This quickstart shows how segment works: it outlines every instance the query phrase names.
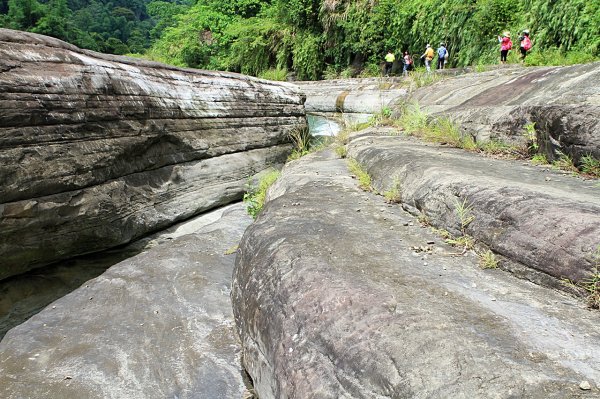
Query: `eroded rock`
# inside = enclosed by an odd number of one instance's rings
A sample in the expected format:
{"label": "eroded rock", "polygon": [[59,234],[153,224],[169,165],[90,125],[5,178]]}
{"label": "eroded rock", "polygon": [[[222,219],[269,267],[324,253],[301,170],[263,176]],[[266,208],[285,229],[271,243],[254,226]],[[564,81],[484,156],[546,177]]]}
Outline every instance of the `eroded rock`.
{"label": "eroded rock", "polygon": [[271,165],[283,162],[290,148],[288,134],[294,128],[305,126],[303,97],[293,85],[270,82],[231,73],[183,69],[131,58],[100,54],[80,49],[55,39],[28,33],[0,29],[0,220],[0,279],[53,261],[118,245],[242,196],[244,185],[249,177]]}
{"label": "eroded rock", "polygon": [[10,330],[0,343],[0,397],[5,398],[74,398],[191,398],[222,399],[241,398],[245,388],[239,358],[240,347],[235,332],[229,294],[236,245],[250,220],[242,204],[227,208],[221,218],[188,234],[158,245],[132,258],[119,263],[73,292],[56,301],[24,323]]}
{"label": "eroded rock", "polygon": [[[243,361],[261,399],[312,398],[510,398],[514,397],[545,398],[578,397],[580,381],[600,379],[599,315],[588,311],[575,298],[528,283],[500,270],[481,270],[472,252],[463,257],[397,206],[385,204],[382,197],[360,191],[343,162],[325,151],[288,164],[269,194],[269,202],[255,223],[245,232],[236,261],[232,294],[236,324],[242,340]],[[375,141],[352,144],[351,151],[367,161],[368,148],[379,144]]]}
{"label": "eroded rock", "polygon": [[445,80],[419,89],[410,97],[434,115],[447,115],[459,122],[464,131],[476,137],[478,141],[497,139],[514,144],[525,145],[528,139],[525,133],[525,126],[534,122],[538,142],[543,153],[551,160],[556,159],[559,151],[571,156],[577,161],[584,155],[592,155],[600,160],[600,85],[594,83],[600,79],[600,62],[563,67],[503,68],[481,73],[471,73]]}

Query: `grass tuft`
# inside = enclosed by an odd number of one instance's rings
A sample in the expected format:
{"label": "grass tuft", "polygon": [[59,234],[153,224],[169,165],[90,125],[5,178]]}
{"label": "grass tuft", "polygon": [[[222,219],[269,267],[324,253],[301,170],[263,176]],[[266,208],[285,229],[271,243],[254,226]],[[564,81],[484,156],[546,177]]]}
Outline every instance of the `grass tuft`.
{"label": "grass tuft", "polygon": [[267,190],[277,179],[280,175],[279,171],[274,169],[267,172],[260,177],[257,185],[249,185],[247,191],[243,197],[243,202],[246,203],[247,212],[255,219],[261,211],[265,203]]}
{"label": "grass tuft", "polygon": [[574,163],[572,157],[566,154],[562,153],[560,153],[559,159],[555,160],[552,164],[554,168],[566,171],[575,173],[579,172]]}
{"label": "grass tuft", "polygon": [[354,159],[348,159],[348,165],[350,170],[356,177],[359,183],[359,187],[365,191],[372,191],[371,181],[371,177],[368,173],[360,163]]}
{"label": "grass tuft", "polygon": [[387,203],[400,203],[401,201],[401,193],[400,189],[401,185],[400,179],[397,177],[395,177],[391,186],[388,190],[383,193],[384,197]]}
{"label": "grass tuft", "polygon": [[582,173],[589,175],[593,177],[600,178],[600,160],[596,159],[591,155],[586,155],[581,158],[580,163],[580,168]]}
{"label": "grass tuft", "polygon": [[479,264],[481,268],[486,269],[494,269],[498,267],[499,262],[495,255],[491,250],[488,250],[479,254],[478,253],[479,259]]}

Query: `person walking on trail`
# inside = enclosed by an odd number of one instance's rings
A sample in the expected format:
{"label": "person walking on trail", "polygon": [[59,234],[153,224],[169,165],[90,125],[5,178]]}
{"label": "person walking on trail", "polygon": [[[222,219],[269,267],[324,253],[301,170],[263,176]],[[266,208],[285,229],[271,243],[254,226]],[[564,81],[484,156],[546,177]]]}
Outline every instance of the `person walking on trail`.
{"label": "person walking on trail", "polygon": [[446,48],[445,43],[442,42],[437,50],[438,59],[437,62],[437,69],[444,69],[445,62],[447,59],[448,52]]}
{"label": "person walking on trail", "polygon": [[498,36],[498,42],[499,42],[501,46],[500,51],[501,49],[501,54],[500,59],[502,64],[506,64],[508,52],[512,49],[512,42],[510,38],[510,33],[508,32],[504,32],[502,36]]}
{"label": "person walking on trail", "polygon": [[528,51],[531,49],[532,45],[529,35],[529,31],[527,30],[523,30],[522,32],[522,36],[519,37],[520,43],[521,61],[524,62],[526,56]]}
{"label": "person walking on trail", "polygon": [[424,59],[427,72],[431,72],[431,61],[433,60],[434,56],[434,51],[430,44],[427,44],[425,52],[421,57],[421,59]]}
{"label": "person walking on trail", "polygon": [[408,72],[412,70],[413,68],[413,60],[408,51],[404,51],[403,62],[404,62],[403,69],[403,74],[404,76],[408,76]]}
{"label": "person walking on trail", "polygon": [[395,58],[394,54],[390,51],[389,50],[385,57],[385,75],[387,78],[391,72]]}

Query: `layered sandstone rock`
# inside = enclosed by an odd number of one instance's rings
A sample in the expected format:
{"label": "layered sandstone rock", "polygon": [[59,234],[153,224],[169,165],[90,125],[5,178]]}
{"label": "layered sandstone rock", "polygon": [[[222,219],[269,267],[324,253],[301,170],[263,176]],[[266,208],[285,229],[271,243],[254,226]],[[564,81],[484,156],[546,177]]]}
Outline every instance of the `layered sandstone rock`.
{"label": "layered sandstone rock", "polygon": [[498,139],[511,143],[523,144],[527,141],[525,126],[534,122],[538,141],[542,150],[550,160],[555,159],[560,151],[578,160],[583,156],[590,154],[600,160],[600,87],[597,83],[600,79],[600,62],[563,67],[502,68],[482,73],[471,73],[444,80],[433,85],[418,89],[411,97],[433,115],[447,115],[460,122],[463,129],[480,141]]}
{"label": "layered sandstone rock", "polygon": [[306,95],[306,112],[311,113],[330,115],[335,114],[341,114],[348,118],[358,118],[362,115],[369,115],[381,112],[385,108],[392,107],[399,101],[405,98],[408,93],[407,86],[402,78],[367,78],[363,79],[345,79],[311,82],[294,82]]}
{"label": "layered sandstone rock", "polygon": [[86,399],[99,398],[117,398],[142,399],[157,398],[222,399],[241,398],[246,388],[239,359],[240,347],[235,332],[229,294],[236,244],[251,221],[242,204],[235,204],[224,210],[218,219],[203,225],[211,215],[204,216],[159,239],[155,246],[136,256],[112,266],[108,271],[60,299],[24,323],[10,330],[0,343],[0,397],[7,399],[36,398]]}
{"label": "layered sandstone rock", "polygon": [[240,198],[248,176],[284,160],[289,149],[287,133],[305,125],[303,97],[293,86],[261,80],[230,73],[184,69],[123,57],[104,55],[82,50],[55,39],[33,34],[0,29],[0,215],[0,278],[60,259],[125,243],[135,238],[229,201]]}
{"label": "layered sandstone rock", "polygon": [[[597,396],[600,379],[600,314],[588,311],[578,299],[521,280],[501,270],[482,270],[474,253],[445,245],[444,240],[396,205],[386,204],[383,197],[360,191],[343,162],[325,151],[287,164],[281,177],[269,191],[269,200],[259,218],[245,232],[236,261],[232,294],[236,323],[243,344],[242,359],[261,399],[392,398],[556,398]],[[456,227],[453,199],[467,199],[476,217],[468,231],[474,235],[486,224],[500,248],[512,240],[512,252],[538,257],[540,263],[566,256],[567,264],[583,246],[598,238],[598,200],[592,186],[541,169],[518,167],[510,174],[505,171],[515,163],[485,159],[448,149],[411,143],[383,132],[384,137],[353,139],[349,153],[359,158],[372,175],[378,191],[386,191],[399,181],[403,204],[423,210],[433,223],[446,220]],[[592,389],[584,393],[579,387],[584,380]],[[579,198],[572,190],[582,189]],[[569,207],[569,215],[560,214]]]}

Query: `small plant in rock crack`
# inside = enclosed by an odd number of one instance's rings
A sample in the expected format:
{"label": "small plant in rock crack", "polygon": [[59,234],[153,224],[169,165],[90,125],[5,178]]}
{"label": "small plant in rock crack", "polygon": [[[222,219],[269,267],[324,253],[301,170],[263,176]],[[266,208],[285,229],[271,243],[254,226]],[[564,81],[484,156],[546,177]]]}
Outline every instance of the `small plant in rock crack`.
{"label": "small plant in rock crack", "polygon": [[357,178],[359,183],[359,187],[365,191],[372,191],[371,181],[371,177],[368,173],[360,163],[354,159],[348,159],[348,165],[350,170]]}
{"label": "small plant in rock crack", "polygon": [[430,226],[431,224],[430,218],[423,212],[421,212],[417,218],[418,222],[424,227]]}
{"label": "small plant in rock crack", "polygon": [[592,255],[592,260],[594,264],[591,275],[587,279],[583,280],[581,285],[588,293],[587,302],[590,307],[596,309],[600,309],[600,245]]}
{"label": "small plant in rock crack", "polygon": [[529,122],[524,127],[525,131],[523,135],[526,140],[527,149],[528,153],[533,154],[537,153],[539,146],[536,129],[535,128],[535,122]]}
{"label": "small plant in rock crack", "polygon": [[494,269],[498,267],[499,262],[495,255],[490,249],[486,251],[478,254],[480,267],[484,269]]}
{"label": "small plant in rock crack", "polygon": [[581,158],[580,163],[580,168],[582,173],[589,175],[596,178],[600,178],[600,160],[596,159],[591,155],[586,155]]}
{"label": "small plant in rock crack", "polygon": [[338,157],[343,159],[346,158],[347,154],[347,147],[344,145],[336,145],[335,148],[335,153],[336,153]]}
{"label": "small plant in rock crack", "polygon": [[552,164],[554,168],[566,171],[575,173],[579,172],[574,163],[572,158],[568,155],[561,152],[560,154],[559,152],[559,159],[554,161]]}
{"label": "small plant in rock crack", "polygon": [[305,155],[308,154],[311,146],[311,142],[312,136],[307,126],[293,129],[288,135],[294,146],[292,152],[288,158],[289,161],[294,160],[300,158]]}
{"label": "small plant in rock crack", "polygon": [[265,203],[267,190],[277,179],[280,175],[280,172],[276,170],[271,170],[260,177],[258,184],[254,185],[249,184],[246,192],[243,197],[243,201],[246,205],[248,214],[252,216],[255,219],[261,211]]}
{"label": "small plant in rock crack", "polygon": [[533,156],[531,159],[531,163],[534,165],[545,165],[549,164],[545,154],[538,153],[538,154],[533,155]]}
{"label": "small plant in rock crack", "polygon": [[388,190],[383,193],[384,197],[387,203],[400,203],[401,201],[401,193],[400,189],[401,185],[399,177],[395,177],[393,181],[393,183]]}
{"label": "small plant in rock crack", "polygon": [[467,235],[466,228],[473,222],[475,218],[472,214],[472,206],[467,204],[467,199],[465,198],[461,203],[457,198],[455,201],[455,212],[459,221],[460,225],[461,235]]}

